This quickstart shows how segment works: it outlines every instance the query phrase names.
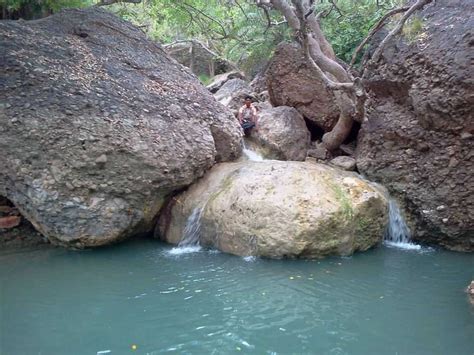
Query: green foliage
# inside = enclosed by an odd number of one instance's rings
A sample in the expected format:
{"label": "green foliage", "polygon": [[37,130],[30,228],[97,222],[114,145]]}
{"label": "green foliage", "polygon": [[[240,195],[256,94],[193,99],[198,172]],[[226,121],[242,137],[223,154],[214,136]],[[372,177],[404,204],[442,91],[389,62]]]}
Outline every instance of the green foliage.
{"label": "green foliage", "polygon": [[[169,43],[179,40],[193,38],[199,40],[223,58],[235,63],[247,72],[252,72],[266,61],[271,55],[276,44],[288,37],[290,32],[286,26],[277,26],[267,29],[267,20],[262,11],[252,1],[206,0],[185,0],[181,1],[169,0],[146,0],[141,4],[137,5],[127,4],[117,4],[109,8],[122,17],[143,27],[151,37],[163,43]],[[276,12],[270,12],[270,16],[273,21],[282,21],[282,16]]]}
{"label": "green foliage", "polygon": [[203,85],[208,85],[212,80],[208,75],[202,74],[198,76],[199,79]]}
{"label": "green foliage", "polygon": [[[256,7],[254,0],[144,0],[139,4],[118,3],[107,7],[107,9],[136,24],[146,31],[149,36],[165,44],[180,40],[195,39],[203,43],[222,58],[234,63],[251,76],[260,70],[273,53],[275,47],[280,41],[291,39],[291,32],[283,21],[282,15],[275,11],[269,11],[270,20],[281,25],[267,27],[267,18],[261,8]],[[321,26],[328,40],[332,45],[337,56],[344,61],[349,62],[353,52],[372,27],[389,9],[401,5],[404,0],[333,0],[337,5],[336,9],[329,0],[320,0],[315,12],[325,11],[321,21]],[[99,0],[0,0],[0,7],[8,18],[35,18],[48,15],[66,7],[80,7],[92,5]],[[420,33],[423,24],[419,18],[412,18],[403,33],[409,38],[414,38]]]}
{"label": "green foliage", "polygon": [[403,35],[410,41],[412,41],[416,39],[421,32],[422,34],[423,28],[423,21],[420,17],[416,16],[414,16],[408,20],[405,24],[404,28],[403,29]]}
{"label": "green foliage", "polygon": [[[328,40],[331,44],[338,58],[342,59],[346,62],[350,62],[353,53],[356,48],[368,34],[370,30],[387,11],[392,8],[402,4],[402,0],[388,0],[382,1],[368,0],[360,0],[356,1],[346,0],[340,0],[336,2],[341,13],[333,9],[328,16],[322,18],[321,23],[322,28]],[[328,3],[322,6],[329,11],[332,4]]]}
{"label": "green foliage", "polygon": [[17,19],[17,18],[32,19],[46,16],[56,12],[64,8],[75,8],[88,6],[93,4],[93,0],[0,0],[0,10],[2,14],[2,18]]}

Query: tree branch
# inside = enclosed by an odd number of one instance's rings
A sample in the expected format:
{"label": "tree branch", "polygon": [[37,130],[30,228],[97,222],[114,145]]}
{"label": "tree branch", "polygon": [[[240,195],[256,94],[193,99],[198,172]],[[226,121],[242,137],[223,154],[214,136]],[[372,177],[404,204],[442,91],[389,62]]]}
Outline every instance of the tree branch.
{"label": "tree branch", "polygon": [[115,3],[130,3],[137,4],[141,3],[142,0],[99,0],[99,2],[95,5],[98,6],[106,6],[111,5]]}
{"label": "tree branch", "polygon": [[434,0],[417,0],[415,4],[410,7],[408,11],[404,14],[395,27],[383,40],[379,45],[375,51],[372,57],[366,67],[370,67],[374,65],[379,61],[383,51],[389,41],[401,32],[405,23],[412,14],[416,11],[423,8],[427,4],[432,2]]}
{"label": "tree branch", "polygon": [[182,4],[188,7],[197,12],[203,16],[207,18],[218,25],[221,29],[223,38],[227,38],[227,32],[225,28],[222,23],[207,14],[201,10],[187,3],[184,3]]}
{"label": "tree branch", "polygon": [[[217,53],[213,51],[201,41],[194,39],[186,39],[184,40],[177,40],[173,42],[166,44],[162,45],[162,47],[166,49],[172,47],[177,44],[184,43],[189,43],[193,44],[198,45],[208,53],[214,57],[217,58],[222,58],[223,60],[223,57]],[[228,60],[224,59],[234,70],[240,71],[240,69],[235,64]]]}
{"label": "tree branch", "polygon": [[367,36],[359,45],[354,52],[352,56],[351,61],[348,68],[352,68],[356,60],[356,59],[360,52],[368,41],[373,37],[378,30],[382,28],[386,20],[390,17],[396,14],[410,10],[409,9],[409,7],[403,7],[399,8],[393,9],[384,15],[372,29]]}

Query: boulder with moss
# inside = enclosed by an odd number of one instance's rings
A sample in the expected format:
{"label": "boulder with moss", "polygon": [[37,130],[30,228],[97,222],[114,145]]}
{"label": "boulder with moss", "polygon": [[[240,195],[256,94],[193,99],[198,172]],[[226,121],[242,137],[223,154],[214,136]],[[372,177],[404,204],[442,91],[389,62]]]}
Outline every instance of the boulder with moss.
{"label": "boulder with moss", "polygon": [[243,256],[259,256],[271,258],[318,258],[330,255],[350,255],[357,251],[364,251],[380,243],[387,220],[387,200],[377,187],[363,180],[355,174],[338,170],[325,165],[302,162],[265,161],[261,162],[226,163],[218,164],[197,183],[170,201],[160,219],[155,235],[170,243],[178,244],[183,237],[187,219],[192,215],[200,217],[198,229],[202,245],[216,248],[222,251]]}

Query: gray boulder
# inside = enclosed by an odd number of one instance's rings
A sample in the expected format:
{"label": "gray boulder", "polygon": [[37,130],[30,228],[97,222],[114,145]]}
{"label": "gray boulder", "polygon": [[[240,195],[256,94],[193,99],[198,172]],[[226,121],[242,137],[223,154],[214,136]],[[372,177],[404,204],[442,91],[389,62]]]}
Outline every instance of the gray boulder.
{"label": "gray boulder", "polygon": [[303,117],[294,108],[284,106],[268,108],[258,113],[258,130],[254,129],[251,134],[252,138],[256,140],[261,147],[260,153],[265,157],[270,159],[289,160],[301,161],[305,160],[310,143],[310,133],[307,128]]}
{"label": "gray boulder", "polygon": [[235,71],[225,73],[214,76],[212,82],[206,86],[208,90],[212,93],[216,93],[226,82],[232,79],[240,79],[244,80],[245,78],[244,74],[241,73],[241,72]]}
{"label": "gray boulder", "polygon": [[235,114],[236,114],[238,110],[243,104],[246,96],[255,96],[249,84],[245,81],[241,79],[236,78],[227,81],[214,95],[217,101],[227,107]]}
{"label": "gray boulder", "polygon": [[230,111],[222,107],[188,70],[166,55],[159,44],[148,39],[139,29],[104,10],[91,8],[83,10],[68,10],[38,21],[0,21],[1,104],[0,109],[0,195],[6,196],[37,229],[53,243],[78,248],[108,244],[151,229],[164,200],[175,191],[190,185],[217,161],[231,160],[240,156],[241,132]]}

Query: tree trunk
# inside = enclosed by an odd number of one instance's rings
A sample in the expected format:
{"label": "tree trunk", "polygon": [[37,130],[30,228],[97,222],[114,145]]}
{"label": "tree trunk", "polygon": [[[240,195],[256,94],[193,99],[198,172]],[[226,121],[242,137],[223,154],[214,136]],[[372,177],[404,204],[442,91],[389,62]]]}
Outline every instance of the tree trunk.
{"label": "tree trunk", "polygon": [[192,73],[196,72],[195,71],[195,56],[194,43],[192,42],[190,42],[189,55],[190,53],[190,62],[189,67]]}
{"label": "tree trunk", "polygon": [[[337,123],[331,131],[324,134],[322,140],[328,150],[333,150],[338,148],[350,134],[354,121],[363,122],[365,115],[365,109],[366,93],[360,78],[355,78],[337,62],[332,47],[326,39],[319,25],[318,18],[315,13],[313,6],[314,0],[256,0],[257,5],[268,11],[269,7],[275,9],[282,13],[290,27],[302,43],[306,59],[318,77],[324,82],[326,86],[335,93],[336,103],[340,109],[340,113]],[[395,13],[407,11],[396,26],[382,42],[376,50],[368,65],[372,65],[379,60],[382,52],[388,41],[400,32],[405,22],[412,13],[421,8],[433,0],[418,0],[411,7],[395,10]],[[389,14],[383,17],[382,23],[390,14]]]}

